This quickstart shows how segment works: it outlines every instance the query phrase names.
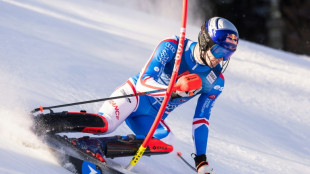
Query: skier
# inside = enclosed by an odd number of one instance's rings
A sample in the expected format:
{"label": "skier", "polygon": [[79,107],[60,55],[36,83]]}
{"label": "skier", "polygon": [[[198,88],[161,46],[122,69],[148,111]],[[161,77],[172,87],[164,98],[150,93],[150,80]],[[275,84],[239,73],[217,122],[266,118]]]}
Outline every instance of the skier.
{"label": "skier", "polygon": [[[229,62],[231,56],[236,50],[238,43],[238,32],[235,26],[229,20],[219,17],[213,17],[204,23],[198,36],[198,42],[194,42],[189,39],[185,39],[184,48],[177,81],[175,85],[176,89],[172,94],[161,121],[155,132],[153,137],[169,144],[173,136],[168,126],[164,121],[171,111],[180,105],[199,95],[197,104],[193,118],[192,127],[193,138],[196,151],[194,158],[198,174],[214,173],[208,164],[206,157],[206,153],[208,137],[210,113],[215,101],[222,92],[224,85],[224,78],[223,74]],[[161,105],[165,92],[159,92],[157,93],[114,100],[105,101],[97,114],[104,116],[105,125],[104,133],[112,133],[124,120],[131,130],[137,135],[146,136],[154,120]],[[179,38],[176,36],[161,41],[146,64],[139,73],[129,78],[130,79],[114,91],[111,96],[117,96],[161,89],[166,89],[169,83],[173,69]],[[97,153],[96,146],[93,146],[95,139],[89,139],[81,138],[74,141],[75,145],[84,147],[89,145],[88,150]],[[181,90],[189,87],[193,88],[190,91]],[[191,78],[197,79],[192,85]],[[96,156],[101,158],[101,155]]]}

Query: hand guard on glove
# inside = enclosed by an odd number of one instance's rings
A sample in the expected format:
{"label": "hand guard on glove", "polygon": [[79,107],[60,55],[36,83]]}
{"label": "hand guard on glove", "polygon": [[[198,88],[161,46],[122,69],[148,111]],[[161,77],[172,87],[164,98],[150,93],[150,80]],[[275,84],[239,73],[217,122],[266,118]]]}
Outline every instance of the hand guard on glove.
{"label": "hand guard on glove", "polygon": [[197,171],[198,174],[215,174],[215,173],[211,167],[209,165],[206,159],[206,155],[202,154],[204,155],[195,156],[194,160],[195,160],[196,167]]}
{"label": "hand guard on glove", "polygon": [[180,77],[174,86],[172,91],[173,91],[171,95],[171,100],[182,97],[189,97],[194,95],[199,92],[202,87],[202,81],[200,77],[196,74],[189,74],[181,77]]}

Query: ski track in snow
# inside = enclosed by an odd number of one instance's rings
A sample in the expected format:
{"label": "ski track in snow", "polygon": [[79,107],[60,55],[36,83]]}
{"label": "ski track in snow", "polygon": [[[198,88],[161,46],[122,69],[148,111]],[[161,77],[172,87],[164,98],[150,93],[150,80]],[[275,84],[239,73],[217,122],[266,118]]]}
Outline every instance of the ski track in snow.
{"label": "ski track in snow", "polygon": [[[0,173],[16,174],[23,173],[71,173],[58,165],[56,161],[37,137],[30,132],[32,124],[28,112],[40,105],[48,106],[107,97],[114,89],[140,70],[144,65],[159,41],[167,37],[179,34],[179,22],[152,15],[126,7],[127,1],[121,1],[125,7],[116,6],[113,1],[77,0],[60,1],[36,0],[1,0],[0,5],[0,120],[0,162]],[[208,160],[217,173],[246,174],[264,173],[269,174],[310,173],[310,114],[310,60],[308,56],[302,56],[266,47],[242,40],[225,73],[225,88],[212,110],[208,148]],[[190,154],[194,152],[191,129],[192,117],[196,101],[193,100],[176,109],[166,121],[175,135],[174,153],[160,156],[142,157],[133,171],[139,173],[195,173],[177,158],[176,152],[181,151],[185,159],[194,164]],[[81,109],[96,113],[101,103],[90,104],[57,109],[54,111],[77,111]],[[200,27],[188,25],[186,36],[195,41]],[[132,133],[124,124],[112,134],[125,135]],[[132,157],[111,159],[125,168]]]}

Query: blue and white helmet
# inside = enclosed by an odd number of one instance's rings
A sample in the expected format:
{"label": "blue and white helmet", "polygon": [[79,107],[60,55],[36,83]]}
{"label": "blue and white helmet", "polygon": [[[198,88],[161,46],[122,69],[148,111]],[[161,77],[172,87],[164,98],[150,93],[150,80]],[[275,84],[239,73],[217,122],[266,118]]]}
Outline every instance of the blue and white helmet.
{"label": "blue and white helmet", "polygon": [[211,51],[216,58],[224,57],[224,60],[228,60],[233,53],[234,53],[236,49],[238,44],[239,38],[238,30],[236,28],[231,22],[224,18],[218,17],[214,17],[205,22],[205,24],[201,26],[201,31],[198,38],[200,46],[201,51],[206,51],[210,47]]}

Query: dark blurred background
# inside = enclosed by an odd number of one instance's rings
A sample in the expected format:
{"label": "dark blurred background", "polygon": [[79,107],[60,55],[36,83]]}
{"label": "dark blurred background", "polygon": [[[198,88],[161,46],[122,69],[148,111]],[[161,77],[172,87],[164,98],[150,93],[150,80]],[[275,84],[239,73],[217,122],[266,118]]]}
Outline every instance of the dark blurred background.
{"label": "dark blurred background", "polygon": [[197,0],[196,4],[200,13],[196,14],[205,19],[215,16],[225,17],[235,24],[238,29],[241,40],[242,39],[250,41],[291,52],[299,54],[305,54],[310,55],[310,0]]}
{"label": "dark blurred background", "polygon": [[[217,16],[226,18],[235,24],[239,32],[240,38],[246,40],[268,46],[270,47],[304,55],[310,55],[310,0],[188,0],[189,5],[188,14],[188,23],[200,26],[203,20],[209,19],[211,17]],[[181,16],[180,10],[182,9],[182,1],[178,0],[153,0],[149,1],[143,0],[125,0],[121,1],[109,0],[115,3],[119,2],[121,6],[128,5],[151,14],[158,15],[176,20],[180,20]]]}

